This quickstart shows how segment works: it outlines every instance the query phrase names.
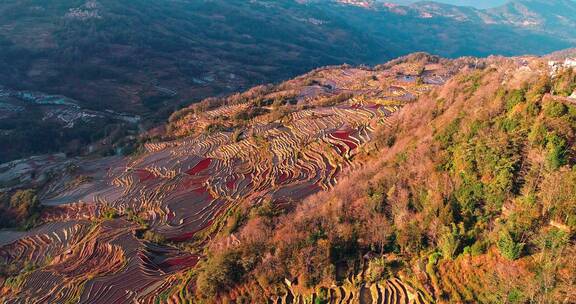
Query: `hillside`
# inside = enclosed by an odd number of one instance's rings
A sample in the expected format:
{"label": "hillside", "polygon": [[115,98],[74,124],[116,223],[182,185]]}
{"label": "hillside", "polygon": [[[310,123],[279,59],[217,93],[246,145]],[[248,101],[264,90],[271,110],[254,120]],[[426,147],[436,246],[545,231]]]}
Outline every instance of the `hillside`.
{"label": "hillside", "polygon": [[276,85],[260,86],[230,97],[210,98],[173,114],[165,128],[154,130],[138,152],[128,157],[70,158],[60,155],[30,158],[0,166],[3,224],[32,228],[29,232],[0,231],[1,301],[15,304],[22,301],[100,303],[123,302],[262,302],[291,303],[299,299],[322,303],[360,297],[362,303],[421,303],[480,302],[484,303],[575,302],[576,269],[569,259],[575,253],[574,232],[576,228],[574,154],[576,107],[570,96],[576,88],[576,74],[561,61],[551,68],[546,57],[505,57],[445,59],[420,52],[373,68],[344,66],[325,67]]}
{"label": "hillside", "polygon": [[[463,69],[445,84],[400,110],[389,127],[381,128],[358,162],[364,165],[341,181],[333,190],[313,196],[292,212],[278,215],[251,215],[233,245],[224,245],[229,236],[222,235],[217,248],[202,267],[196,283],[201,294],[210,299],[215,291],[232,299],[280,298],[280,303],[289,303],[290,299],[314,299],[323,303],[359,297],[368,303],[394,303],[396,297],[411,303],[425,303],[433,299],[440,303],[569,303],[576,300],[574,263],[570,260],[575,251],[574,234],[576,214],[574,157],[575,101],[565,97],[576,89],[576,79],[572,69],[562,69],[551,78],[546,61],[535,58],[490,58],[478,61],[475,69]],[[228,280],[230,274],[242,273],[241,279]],[[227,269],[231,272],[214,273],[217,269]]]}
{"label": "hillside", "polygon": [[[236,244],[225,246],[228,251],[215,250],[199,275],[198,282],[201,293],[208,297],[212,296],[210,287],[229,288],[232,299],[279,296],[284,304],[287,298],[314,298],[326,301],[343,298],[383,299],[394,302],[389,296],[400,295],[418,303],[431,299],[442,302],[497,303],[521,303],[574,302],[576,294],[574,288],[575,270],[570,258],[574,253],[574,194],[574,101],[563,97],[576,88],[572,70],[566,70],[550,79],[546,61],[530,58],[493,58],[481,62],[486,66],[475,70],[464,70],[442,86],[402,109],[392,124],[375,137],[373,149],[360,162],[366,165],[339,183],[335,189],[309,199],[295,211],[284,215],[251,215]],[[244,283],[239,284],[225,275],[242,272]],[[214,270],[223,268],[232,272],[213,275]],[[219,243],[224,245],[228,237],[224,235]],[[393,277],[400,277],[402,285]],[[413,291],[419,287],[422,294]]]}
{"label": "hillside", "polygon": [[[75,108],[54,107],[44,104],[40,107],[24,99],[6,98],[0,92],[0,117],[8,119],[0,127],[0,162],[51,152],[65,152],[72,155],[92,154],[107,155],[131,150],[135,140],[120,140],[160,124],[175,110],[211,96],[219,96],[244,90],[258,84],[282,81],[321,66],[340,64],[375,64],[416,51],[424,51],[448,57],[527,54],[543,54],[571,46],[574,41],[573,33],[563,28],[574,23],[572,2],[557,2],[549,13],[540,15],[541,7],[523,1],[521,10],[504,9],[487,11],[420,3],[405,7],[369,6],[343,4],[338,1],[242,1],[238,0],[194,1],[157,1],[67,0],[61,1],[7,0],[0,3],[0,89],[27,95],[56,96],[73,101]],[[537,12],[538,26],[525,27],[519,12]],[[88,136],[86,130],[94,129],[94,125],[105,125],[106,129]],[[54,141],[30,145],[39,138],[54,138]],[[83,117],[70,128],[70,117]],[[117,119],[117,115],[140,119]],[[64,112],[65,119],[52,119]],[[109,109],[113,115],[104,115]]]}
{"label": "hillside", "polygon": [[[242,226],[244,205],[255,207],[272,204],[289,209],[308,195],[333,188],[342,173],[356,166],[352,159],[371,138],[376,126],[387,124],[388,117],[408,102],[449,78],[458,65],[434,57],[428,61],[394,65],[383,69],[355,68],[347,66],[323,68],[278,85],[257,87],[244,93],[225,98],[211,98],[173,115],[165,132],[146,144],[132,157],[113,157],[97,159],[68,159],[61,156],[28,159],[2,165],[3,199],[2,223],[24,227],[41,226],[23,234],[7,233],[2,239],[0,253],[3,263],[4,287],[2,297],[16,301],[26,299],[54,302],[99,300],[103,303],[134,300],[149,301],[175,288],[203,256],[211,238],[221,231],[233,232]],[[108,288],[118,284],[133,292],[128,294],[104,293]],[[111,268],[109,263],[125,266]],[[41,290],[59,291],[47,294]]]}

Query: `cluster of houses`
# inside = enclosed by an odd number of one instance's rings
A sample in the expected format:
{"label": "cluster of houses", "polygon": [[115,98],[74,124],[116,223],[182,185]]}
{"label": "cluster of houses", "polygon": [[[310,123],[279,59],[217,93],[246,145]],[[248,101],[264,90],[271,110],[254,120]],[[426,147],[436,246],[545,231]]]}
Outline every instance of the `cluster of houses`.
{"label": "cluster of houses", "polygon": [[100,14],[99,8],[100,6],[98,2],[94,0],[88,0],[82,7],[72,8],[66,13],[65,17],[72,19],[84,20],[91,19],[101,19],[102,17]]}
{"label": "cluster of houses", "polygon": [[[572,68],[576,68],[576,58],[569,58],[565,60],[564,65],[566,67]],[[569,97],[569,98],[574,99],[576,99],[576,89]]]}
{"label": "cluster of houses", "polygon": [[[561,61],[549,61],[548,63],[550,70],[552,78],[553,77],[558,74],[558,72],[562,69],[571,68],[576,69],[576,58],[566,58],[563,62]],[[576,90],[568,97],[571,99],[576,99]]]}
{"label": "cluster of houses", "polygon": [[576,68],[576,58],[566,58],[563,62],[561,61],[549,61],[548,64],[550,68],[553,75],[557,73],[560,69],[565,68]]}
{"label": "cluster of houses", "polygon": [[[142,119],[138,116],[115,112],[111,110],[99,111],[95,111],[83,109],[75,100],[61,95],[50,95],[39,92],[27,91],[22,91],[5,88],[0,86],[0,98],[12,98],[25,103],[33,105],[43,106],[44,115],[43,120],[56,120],[64,124],[66,128],[72,128],[78,120],[87,121],[96,118],[110,118],[127,122],[127,123],[136,124]],[[11,113],[23,111],[24,109],[23,105],[17,105],[10,103],[4,102],[0,99],[0,118],[4,118]],[[164,89],[166,94],[173,92],[168,89]]]}
{"label": "cluster of houses", "polygon": [[23,91],[8,89],[0,87],[0,97],[10,97],[18,99],[25,102],[42,105],[62,105],[79,108],[79,107],[75,101],[67,97],[59,95],[48,95],[43,93],[37,92],[27,91]]}
{"label": "cluster of houses", "polygon": [[342,4],[349,5],[357,6],[366,8],[370,8],[374,5],[374,1],[372,0],[339,0],[338,2]]}

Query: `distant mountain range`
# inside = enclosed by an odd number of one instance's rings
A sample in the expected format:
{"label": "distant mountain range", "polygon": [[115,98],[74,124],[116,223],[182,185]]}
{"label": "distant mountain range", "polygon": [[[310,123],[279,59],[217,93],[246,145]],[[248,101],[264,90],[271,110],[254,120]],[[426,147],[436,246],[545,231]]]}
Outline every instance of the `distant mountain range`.
{"label": "distant mountain range", "polygon": [[421,18],[437,18],[442,17],[458,21],[489,25],[501,25],[510,26],[522,29],[528,29],[567,39],[573,42],[576,40],[576,32],[572,30],[575,25],[576,2],[572,0],[536,0],[488,1],[477,3],[473,1],[391,1],[366,0],[335,0],[341,4],[349,4],[361,6],[381,11],[387,11],[402,15],[410,15]]}
{"label": "distant mountain range", "polygon": [[569,0],[554,0],[550,1],[540,0],[514,0],[500,6],[488,9],[476,9],[468,7],[462,7],[454,6],[432,2],[421,2],[411,5],[410,8],[419,11],[422,17],[442,17],[451,18],[462,21],[479,23],[489,25],[505,25],[523,29],[527,29],[557,37],[561,37],[572,42],[576,41],[576,31],[573,30],[576,25],[576,2]]}
{"label": "distant mountain range", "polygon": [[[543,54],[573,46],[576,41],[576,3],[568,0],[539,1],[535,0],[514,1],[500,7],[486,10],[428,2],[421,2],[405,6],[367,0],[281,0],[277,1],[211,0],[154,1],[76,0],[48,1],[26,0],[4,0],[0,5],[0,85],[9,90],[36,92],[40,94],[63,96],[76,101],[79,106],[91,111],[109,110],[143,117],[140,128],[148,128],[164,120],[175,110],[205,97],[235,92],[258,84],[281,81],[320,66],[340,64],[375,64],[416,51],[425,51],[447,57],[500,55]],[[4,123],[0,125],[0,142],[6,142],[5,137],[20,138],[10,143],[12,153],[0,156],[0,161],[51,151],[50,145],[16,148],[21,143],[29,143],[36,132],[22,134],[22,111],[17,114],[6,109],[36,106],[0,98],[0,102],[8,105],[0,108]],[[63,142],[92,142],[103,137],[86,136],[84,132],[59,132],[55,136]],[[42,116],[25,121],[34,125],[34,130],[46,129]],[[101,142],[106,151],[117,150],[112,139]],[[119,125],[112,119],[110,130],[101,134],[112,134]],[[65,151],[79,151],[83,149],[75,146]]]}
{"label": "distant mountain range", "polygon": [[[468,6],[482,9],[496,7],[504,4],[508,1],[504,0],[479,0],[481,1],[475,0],[438,0],[434,2],[449,4],[457,6]],[[382,2],[395,3],[405,5],[416,3],[422,1],[416,0],[387,0]]]}

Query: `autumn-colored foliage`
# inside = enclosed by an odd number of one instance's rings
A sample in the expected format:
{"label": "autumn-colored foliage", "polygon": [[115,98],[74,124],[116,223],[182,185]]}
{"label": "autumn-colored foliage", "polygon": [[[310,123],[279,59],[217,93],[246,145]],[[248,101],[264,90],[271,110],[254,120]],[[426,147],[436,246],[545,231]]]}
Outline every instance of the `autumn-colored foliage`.
{"label": "autumn-colored foliage", "polygon": [[[576,105],[556,94],[559,88],[571,87],[575,81],[564,74],[554,78],[544,77],[537,69],[509,78],[519,67],[517,60],[500,58],[480,68],[463,71],[443,86],[402,109],[392,125],[381,130],[374,142],[374,149],[362,156],[363,169],[349,174],[334,190],[310,197],[293,212],[273,216],[268,225],[252,225],[263,220],[257,213],[240,229],[241,243],[244,235],[260,234],[264,236],[263,252],[242,258],[256,261],[240,280],[226,287],[230,289],[253,285],[263,286],[266,296],[283,295],[284,278],[299,282],[299,288],[312,292],[319,287],[342,283],[347,276],[362,274],[367,282],[398,275],[425,290],[439,302],[523,303],[529,301],[576,301],[573,262],[558,253],[575,252],[573,237],[576,230],[574,148],[576,117]],[[201,267],[201,273],[209,272],[208,268]]]}

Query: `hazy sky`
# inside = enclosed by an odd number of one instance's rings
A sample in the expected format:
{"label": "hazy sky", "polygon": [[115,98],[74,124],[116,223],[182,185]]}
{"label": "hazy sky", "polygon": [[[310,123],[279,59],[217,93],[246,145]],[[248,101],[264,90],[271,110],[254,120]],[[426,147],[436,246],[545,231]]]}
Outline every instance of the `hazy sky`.
{"label": "hazy sky", "polygon": [[[503,4],[507,2],[507,0],[433,0],[436,2],[446,3],[456,5],[471,6],[479,8],[486,8],[495,7]],[[405,4],[421,1],[422,0],[392,0],[388,2],[393,2]]]}

